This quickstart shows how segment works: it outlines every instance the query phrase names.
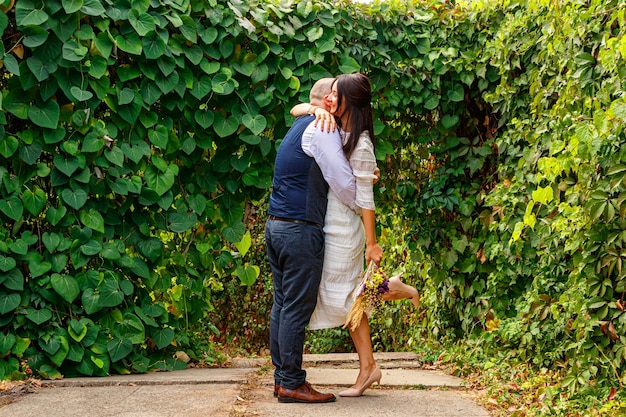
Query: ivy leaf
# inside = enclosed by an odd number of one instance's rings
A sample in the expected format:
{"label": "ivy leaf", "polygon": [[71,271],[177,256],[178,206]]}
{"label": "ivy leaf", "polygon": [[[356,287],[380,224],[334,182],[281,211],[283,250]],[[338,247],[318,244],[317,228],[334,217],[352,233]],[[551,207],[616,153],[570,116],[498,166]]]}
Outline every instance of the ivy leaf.
{"label": "ivy leaf", "polygon": [[256,280],[260,273],[260,268],[255,265],[247,265],[243,266],[238,266],[236,270],[236,276],[238,276],[243,285],[249,286],[253,284]]}
{"label": "ivy leaf", "polygon": [[61,195],[64,202],[74,209],[78,210],[86,203],[87,199],[87,194],[84,190],[80,189],[74,190],[67,188],[62,191]]}
{"label": "ivy leaf", "polygon": [[194,119],[198,125],[204,129],[206,129],[212,125],[214,121],[214,113],[206,110],[197,110],[194,114]]}
{"label": "ivy leaf", "polygon": [[222,235],[225,240],[231,242],[240,242],[243,237],[245,233],[245,227],[242,222],[238,222],[230,226],[225,227],[222,231]]}
{"label": "ivy leaf", "polygon": [[53,338],[57,340],[59,344],[59,348],[55,354],[50,357],[50,361],[57,367],[61,365],[67,356],[69,352],[69,343],[66,337],[59,335],[54,335]]}
{"label": "ivy leaf", "polygon": [[116,335],[121,338],[127,338],[134,344],[145,343],[145,329],[140,319],[135,315],[131,313],[126,313],[123,317],[123,319],[119,326],[116,327],[115,332]]}
{"label": "ivy leaf", "polygon": [[160,73],[155,77],[155,82],[164,95],[170,92],[175,88],[179,81],[179,76],[178,72],[174,71],[167,76]]}
{"label": "ivy leaf", "polygon": [[34,192],[26,190],[22,196],[22,201],[24,204],[24,206],[28,212],[34,216],[38,216],[46,205],[47,198],[45,192],[40,188],[36,188]]}
{"label": "ivy leaf", "polygon": [[194,213],[188,214],[178,213],[174,212],[169,214],[168,217],[169,229],[176,233],[180,233],[184,232],[188,230],[196,224],[197,219]]}
{"label": "ivy leaf", "polygon": [[166,149],[168,144],[169,138],[169,133],[167,128],[163,125],[159,125],[154,129],[148,130],[148,137],[150,141],[156,146],[162,149]]}
{"label": "ivy leaf", "polygon": [[99,302],[100,294],[96,294],[92,288],[88,288],[84,290],[81,298],[82,304],[85,310],[85,313],[90,314],[90,315],[102,309],[102,307]]}
{"label": "ivy leaf", "polygon": [[129,355],[132,351],[132,342],[128,339],[123,339],[117,338],[112,340],[107,343],[107,350],[112,362],[116,362],[124,358]]}
{"label": "ivy leaf", "polygon": [[16,339],[15,335],[11,334],[12,333],[5,334],[1,332],[0,333],[0,357],[6,356],[13,347],[15,345]]}
{"label": "ivy leaf", "polygon": [[80,221],[86,226],[94,230],[99,232],[104,233],[104,220],[102,216],[98,210],[92,208],[88,210],[81,210],[80,215]]}
{"label": "ivy leaf", "polygon": [[52,206],[50,207],[49,207],[46,213],[46,218],[47,218],[51,225],[56,226],[63,218],[67,212],[67,208],[64,206],[59,207],[61,208],[56,208]]}
{"label": "ivy leaf", "polygon": [[155,344],[158,349],[163,349],[171,344],[174,339],[175,334],[173,329],[169,328],[165,328],[161,329],[152,329],[151,334],[153,340]]}
{"label": "ivy leaf", "polygon": [[48,252],[53,253],[58,247],[61,242],[62,239],[60,234],[54,233],[44,232],[42,236],[42,241],[48,251]]}
{"label": "ivy leaf", "polygon": [[59,120],[60,112],[59,106],[55,100],[46,101],[41,108],[36,105],[34,105],[28,109],[28,118],[36,125],[45,128],[56,129]]}
{"label": "ivy leaf", "polygon": [[21,298],[19,294],[15,293],[8,294],[0,292],[0,314],[5,314],[10,312],[16,309],[19,305],[21,301]]}
{"label": "ivy leaf", "polygon": [[[0,271],[7,272],[13,269],[17,265],[15,259],[11,257],[7,257],[3,255],[0,255]],[[2,281],[4,280],[0,280],[0,284]]]}
{"label": "ivy leaf", "polygon": [[243,124],[251,130],[255,135],[259,135],[265,129],[267,125],[267,121],[265,117],[261,115],[252,116],[248,114],[244,114],[242,118]]}
{"label": "ivy leaf", "polygon": [[83,0],[83,6],[79,10],[87,15],[95,17],[105,15],[106,11],[103,7],[100,0]]}
{"label": "ivy leaf", "polygon": [[141,55],[142,49],[142,41],[137,34],[138,33],[133,32],[126,35],[126,37],[120,35],[116,36],[115,41],[117,45],[121,50],[130,54],[137,55]]}
{"label": "ivy leaf", "polygon": [[454,102],[460,102],[464,100],[464,89],[462,85],[460,84],[455,84],[453,88],[447,92],[448,96],[449,99]]}
{"label": "ivy leaf", "polygon": [[213,124],[213,128],[218,135],[223,138],[233,134],[239,126],[239,122],[236,116],[231,116],[227,118],[221,113],[217,113]]}
{"label": "ivy leaf", "polygon": [[19,141],[13,136],[6,136],[0,140],[0,155],[6,158],[10,158],[15,152],[19,146]]}
{"label": "ivy leaf", "polygon": [[64,9],[67,14],[72,14],[78,11],[83,5],[83,0],[62,0],[62,4]]}
{"label": "ivy leaf", "polygon": [[85,323],[86,320],[82,319],[81,320],[71,319],[68,325],[68,332],[70,336],[77,342],[81,342],[87,334],[88,329]]}
{"label": "ivy leaf", "polygon": [[166,193],[173,185],[176,179],[174,171],[169,169],[165,172],[162,172],[156,168],[152,164],[145,169],[144,177],[148,186],[153,190],[160,196]]}
{"label": "ivy leaf", "polygon": [[74,172],[78,169],[79,165],[78,158],[74,156],[66,157],[57,154],[54,158],[54,164],[56,168],[68,177],[71,177]]}
{"label": "ivy leaf", "polygon": [[194,85],[193,89],[191,90],[191,94],[199,100],[205,97],[212,89],[212,83],[211,79],[207,76],[202,76]]}
{"label": "ivy leaf", "polygon": [[16,196],[12,196],[7,199],[0,200],[0,211],[10,218],[16,221],[21,218],[23,211],[23,204],[21,200]]}
{"label": "ivy leaf", "polygon": [[441,120],[442,125],[444,129],[449,130],[456,126],[459,123],[460,119],[457,115],[450,115],[446,114]]}
{"label": "ivy leaf", "polygon": [[26,318],[38,325],[40,325],[52,318],[52,313],[48,308],[43,308],[39,310],[32,308],[26,308]]}
{"label": "ivy leaf", "polygon": [[345,74],[355,73],[360,71],[361,67],[357,61],[353,58],[349,56],[342,56],[339,67],[339,72]]}
{"label": "ivy leaf", "polygon": [[152,16],[146,13],[140,13],[135,9],[131,9],[128,14],[128,21],[138,34],[142,37],[155,30],[155,24],[154,20]]}
{"label": "ivy leaf", "polygon": [[33,259],[28,262],[28,264],[31,277],[35,278],[43,275],[51,270],[52,266],[50,262]]}
{"label": "ivy leaf", "polygon": [[38,57],[32,56],[27,59],[26,62],[28,67],[32,73],[37,79],[40,83],[49,77],[51,72],[50,69],[56,70],[56,65],[50,64],[52,68],[49,68],[48,64],[44,64]]}
{"label": "ivy leaf", "polygon": [[152,238],[147,239],[138,241],[135,245],[140,254],[144,256],[152,262],[154,262],[160,258],[163,252],[163,244],[160,239]]}
{"label": "ivy leaf", "polygon": [[113,148],[109,149],[107,148],[104,153],[106,159],[112,163],[120,167],[124,167],[124,153],[119,147],[115,146]]}
{"label": "ivy leaf", "polygon": [[48,20],[49,16],[44,10],[40,8],[36,8],[32,0],[28,0],[17,2],[15,8],[15,16],[16,22],[18,27],[28,26],[29,25],[40,26]]}

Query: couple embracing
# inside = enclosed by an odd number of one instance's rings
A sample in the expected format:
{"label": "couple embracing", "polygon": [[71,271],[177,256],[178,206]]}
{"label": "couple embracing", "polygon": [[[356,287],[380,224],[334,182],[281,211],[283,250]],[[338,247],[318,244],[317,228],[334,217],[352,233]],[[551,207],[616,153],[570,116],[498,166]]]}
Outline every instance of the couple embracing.
{"label": "couple embracing", "polygon": [[[282,402],[322,403],[335,401],[335,394],[317,392],[306,380],[306,372],[302,367],[305,328],[319,329],[343,326],[353,302],[353,293],[360,283],[365,263],[380,263],[383,252],[377,241],[375,226],[373,186],[378,173],[374,151],[374,138],[370,80],[365,74],[357,73],[322,79],[315,83],[310,92],[310,103],[302,103],[292,108],[292,115],[298,116],[281,143],[276,158],[272,192],[265,234],[268,256],[273,278],[274,298],[270,321],[270,352],[275,371],[274,395]],[[374,382],[380,383],[381,373],[374,359],[367,316],[363,315],[359,325],[349,330],[359,358],[360,370],[355,384],[338,395],[346,397],[359,397]],[[401,282],[398,276],[390,280],[386,300],[409,298],[418,307],[419,297],[416,289]],[[335,119],[340,129],[334,129]]]}

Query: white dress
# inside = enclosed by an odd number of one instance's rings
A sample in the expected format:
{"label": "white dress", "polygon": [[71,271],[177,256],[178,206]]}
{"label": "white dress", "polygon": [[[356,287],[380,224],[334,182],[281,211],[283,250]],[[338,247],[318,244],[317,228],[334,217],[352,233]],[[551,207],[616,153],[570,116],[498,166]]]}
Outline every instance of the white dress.
{"label": "white dress", "polygon": [[[356,213],[341,202],[332,191],[329,191],[327,211],[324,224],[325,240],[325,253],[322,276],[318,296],[317,304],[309,324],[309,329],[322,329],[343,326],[353,302],[353,293],[359,284],[364,267],[365,232],[360,211]],[[356,179],[356,205],[361,208],[374,210],[373,186],[374,172],[376,163],[373,146],[367,131],[362,133],[349,161]]]}

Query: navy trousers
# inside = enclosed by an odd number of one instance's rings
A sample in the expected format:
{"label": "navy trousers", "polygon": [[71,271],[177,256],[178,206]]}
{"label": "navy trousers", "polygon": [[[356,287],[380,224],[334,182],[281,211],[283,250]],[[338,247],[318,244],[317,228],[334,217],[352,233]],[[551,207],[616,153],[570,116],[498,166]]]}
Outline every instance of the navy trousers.
{"label": "navy trousers", "polygon": [[322,227],[275,220],[267,220],[265,234],[268,257],[273,277],[274,297],[270,321],[270,349],[272,362],[275,367],[275,383],[287,389],[297,388],[306,381],[306,372],[302,368],[302,363],[305,329],[316,306],[324,258],[324,235]]}

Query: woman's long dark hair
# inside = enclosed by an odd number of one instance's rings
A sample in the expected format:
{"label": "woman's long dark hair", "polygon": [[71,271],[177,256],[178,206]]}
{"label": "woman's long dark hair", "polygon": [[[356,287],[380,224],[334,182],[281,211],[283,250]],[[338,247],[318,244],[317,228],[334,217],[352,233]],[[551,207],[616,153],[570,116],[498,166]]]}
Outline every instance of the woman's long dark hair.
{"label": "woman's long dark hair", "polygon": [[357,144],[360,136],[363,131],[368,131],[373,145],[374,145],[373,117],[371,103],[371,86],[369,78],[365,75],[361,73],[355,73],[353,74],[344,74],[340,75],[336,78],[337,90],[337,101],[338,109],[342,107],[342,103],[345,103],[342,114],[335,115],[338,121],[344,113],[349,114],[349,126],[341,126],[344,131],[350,132],[349,138],[343,147],[344,154],[349,158]]}

